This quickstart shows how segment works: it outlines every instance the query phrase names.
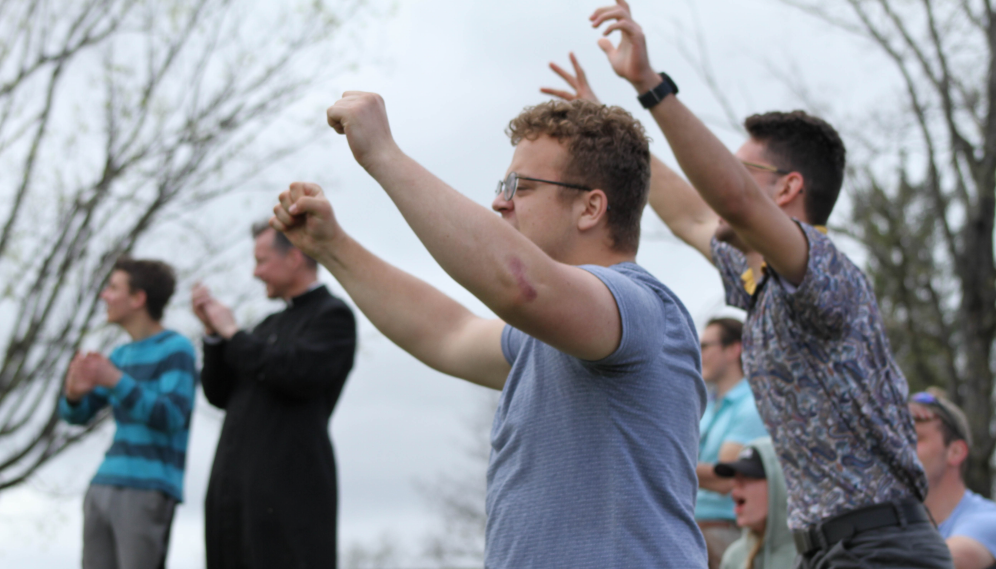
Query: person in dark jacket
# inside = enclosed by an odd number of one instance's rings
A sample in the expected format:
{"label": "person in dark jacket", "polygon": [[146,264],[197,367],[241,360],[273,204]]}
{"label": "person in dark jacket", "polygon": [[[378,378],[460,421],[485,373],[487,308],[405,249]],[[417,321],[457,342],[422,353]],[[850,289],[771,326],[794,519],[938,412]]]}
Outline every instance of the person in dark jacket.
{"label": "person in dark jacket", "polygon": [[356,340],[354,315],[348,306],[317,282],[317,264],[289,243],[285,237],[264,225],[254,226],[256,268],[253,275],[265,283],[268,297],[285,299],[288,308],[269,316],[251,330],[239,329],[230,310],[200,284],[193,289],[193,310],[206,328],[202,382],[208,402],[227,411],[207,490],[205,513],[207,568],[336,568],[337,471],[327,425],[354,360]]}

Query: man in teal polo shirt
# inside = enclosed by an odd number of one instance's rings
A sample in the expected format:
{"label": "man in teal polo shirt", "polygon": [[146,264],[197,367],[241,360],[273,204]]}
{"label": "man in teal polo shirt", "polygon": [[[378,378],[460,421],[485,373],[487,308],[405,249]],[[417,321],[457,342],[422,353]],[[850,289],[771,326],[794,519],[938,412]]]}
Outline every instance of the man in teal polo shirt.
{"label": "man in teal polo shirt", "polygon": [[710,569],[718,568],[726,548],[742,534],[735,522],[734,503],[729,494],[732,489],[732,479],[718,477],[713,469],[716,462],[733,462],[746,444],[756,438],[767,436],[767,432],[759,415],[749,385],[745,379],[741,363],[741,348],[742,322],[732,318],[716,318],[708,322],[701,336],[702,375],[712,395],[700,423],[699,463],[697,469],[699,484],[695,513],[696,520],[706,540]]}

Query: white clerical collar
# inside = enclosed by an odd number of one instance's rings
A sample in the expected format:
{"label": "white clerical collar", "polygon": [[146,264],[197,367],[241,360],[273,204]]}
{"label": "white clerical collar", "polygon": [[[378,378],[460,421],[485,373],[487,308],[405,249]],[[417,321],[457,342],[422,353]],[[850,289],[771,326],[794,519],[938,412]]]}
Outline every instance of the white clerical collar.
{"label": "white clerical collar", "polygon": [[289,308],[293,306],[295,298],[299,298],[315,290],[323,285],[320,281],[316,280],[301,294],[285,301],[286,306]]}

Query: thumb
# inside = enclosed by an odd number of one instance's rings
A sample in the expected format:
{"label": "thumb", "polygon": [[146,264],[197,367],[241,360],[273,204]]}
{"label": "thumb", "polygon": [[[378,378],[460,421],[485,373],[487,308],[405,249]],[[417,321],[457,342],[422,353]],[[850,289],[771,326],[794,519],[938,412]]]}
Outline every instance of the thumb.
{"label": "thumb", "polygon": [[345,128],[342,110],[335,105],[333,105],[327,109],[327,121],[330,127],[331,127],[339,134],[345,134]]}
{"label": "thumb", "polygon": [[312,183],[305,183],[301,185],[302,192],[305,196],[314,197],[318,197],[323,195],[323,191],[319,185]]}
{"label": "thumb", "polygon": [[597,40],[597,43],[601,50],[611,57],[614,52],[615,52],[615,48],[612,43],[608,38],[603,37]]}

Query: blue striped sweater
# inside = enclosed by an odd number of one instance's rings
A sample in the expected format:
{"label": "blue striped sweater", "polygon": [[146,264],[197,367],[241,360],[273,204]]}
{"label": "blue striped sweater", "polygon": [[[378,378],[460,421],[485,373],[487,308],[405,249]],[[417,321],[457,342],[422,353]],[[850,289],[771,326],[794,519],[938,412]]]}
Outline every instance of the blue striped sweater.
{"label": "blue striped sweater", "polygon": [[117,347],[109,358],[124,374],[114,389],[97,387],[76,405],[70,404],[63,395],[59,402],[60,415],[69,423],[86,424],[106,405],[111,405],[117,426],[113,442],[91,483],[96,484],[160,491],[182,502],[183,496],[183,480],[190,423],[197,379],[193,346],[184,336],[172,331],[166,330],[153,336]]}

